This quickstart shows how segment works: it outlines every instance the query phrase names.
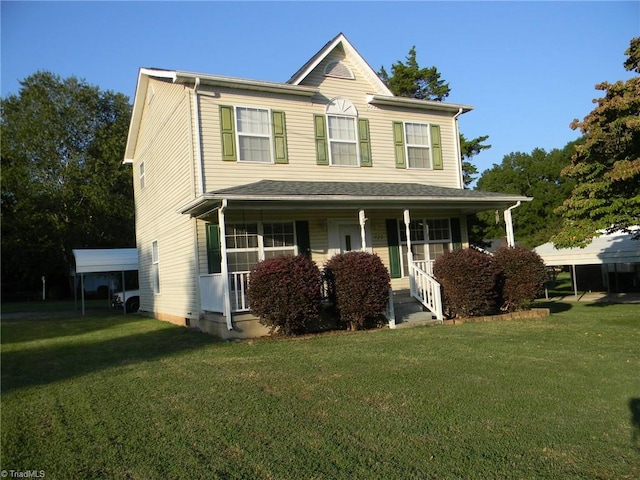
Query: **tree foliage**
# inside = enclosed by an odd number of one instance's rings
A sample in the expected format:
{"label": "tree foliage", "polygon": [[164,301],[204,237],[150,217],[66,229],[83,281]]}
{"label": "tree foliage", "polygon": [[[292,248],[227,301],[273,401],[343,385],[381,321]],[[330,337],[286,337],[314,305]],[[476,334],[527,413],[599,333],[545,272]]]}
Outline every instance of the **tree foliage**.
{"label": "tree foliage", "polygon": [[[604,96],[593,101],[598,105],[581,121],[573,120],[571,128],[580,130],[585,136],[584,144],[577,146],[571,162],[562,172],[564,176],[575,181],[575,186],[570,195],[557,210],[563,217],[562,230],[553,237],[556,247],[586,246],[599,232],[630,231],[630,227],[640,224],[640,76],[636,75],[626,81],[619,81],[615,83],[601,82],[595,88],[604,92]],[[640,37],[631,40],[630,46],[625,52],[628,57],[624,64],[627,70],[640,73]]]}
{"label": "tree foliage", "polygon": [[1,104],[2,152],[2,286],[25,291],[40,282],[40,275],[67,281],[72,248],[128,247],[135,246],[133,194],[130,168],[122,165],[131,109],[127,97],[119,93],[105,92],[74,77],[63,79],[49,72],[38,72],[21,81],[20,94],[7,96]]}
{"label": "tree foliage", "polygon": [[[441,79],[441,75],[435,66],[420,68],[416,58],[416,47],[412,46],[406,58],[406,62],[398,61],[391,65],[391,76],[383,65],[377,74],[394,95],[404,97],[435,101],[442,101],[449,96],[450,90],[449,83]],[[478,172],[475,166],[471,163],[471,159],[482,151],[492,146],[484,144],[489,137],[486,135],[468,140],[460,133],[460,144],[464,186],[468,187],[474,180]]]}
{"label": "tree foliage", "polygon": [[[530,248],[546,242],[560,229],[560,218],[554,211],[569,195],[575,184],[574,180],[561,176],[561,172],[569,163],[579,141],[569,143],[562,149],[554,149],[547,153],[544,149],[535,148],[530,154],[518,152],[505,155],[501,164],[483,172],[476,185],[477,190],[506,193],[532,197],[532,202],[523,202],[513,217],[514,229],[519,243]],[[476,215],[477,221],[469,222],[474,225],[473,240],[478,245],[480,239],[503,238],[505,230],[501,212],[481,212]]]}
{"label": "tree foliage", "polygon": [[441,79],[441,75],[435,66],[420,68],[416,58],[416,49],[414,45],[410,50],[406,58],[406,63],[399,60],[392,64],[390,77],[383,65],[378,73],[381,79],[394,94],[394,95],[419,99],[441,101],[448,97],[450,90],[449,84]]}

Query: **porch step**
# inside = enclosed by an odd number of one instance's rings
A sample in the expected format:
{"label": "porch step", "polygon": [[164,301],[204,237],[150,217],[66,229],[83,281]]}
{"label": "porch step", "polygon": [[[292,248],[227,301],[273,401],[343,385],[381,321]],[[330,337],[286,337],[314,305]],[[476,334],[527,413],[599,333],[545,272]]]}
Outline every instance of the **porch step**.
{"label": "porch step", "polygon": [[398,294],[394,293],[394,307],[396,324],[396,328],[407,328],[419,326],[423,326],[440,325],[441,323],[428,309],[424,308],[422,304],[412,297],[407,293],[402,292]]}

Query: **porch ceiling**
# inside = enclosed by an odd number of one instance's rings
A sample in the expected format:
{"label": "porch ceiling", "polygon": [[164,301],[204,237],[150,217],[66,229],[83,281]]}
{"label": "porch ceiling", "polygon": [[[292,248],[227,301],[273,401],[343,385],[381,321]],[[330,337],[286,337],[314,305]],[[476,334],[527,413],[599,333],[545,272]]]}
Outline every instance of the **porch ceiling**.
{"label": "porch ceiling", "polygon": [[505,209],[520,201],[529,201],[533,198],[516,195],[450,188],[413,183],[351,182],[319,182],[264,180],[257,182],[209,192],[197,198],[180,209],[180,213],[200,216],[220,206],[223,199],[227,200],[229,208],[256,209],[352,209],[356,208],[371,209],[443,208],[457,209],[462,213],[472,213],[484,210]]}

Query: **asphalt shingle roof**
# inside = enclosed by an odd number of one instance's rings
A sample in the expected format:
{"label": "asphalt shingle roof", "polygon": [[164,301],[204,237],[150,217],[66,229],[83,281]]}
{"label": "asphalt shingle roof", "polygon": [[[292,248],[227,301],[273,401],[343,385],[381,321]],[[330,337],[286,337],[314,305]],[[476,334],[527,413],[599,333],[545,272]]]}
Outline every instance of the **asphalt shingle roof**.
{"label": "asphalt shingle roof", "polygon": [[246,196],[265,197],[315,196],[382,197],[408,197],[425,198],[423,197],[478,200],[483,199],[501,199],[506,198],[523,199],[523,197],[516,195],[451,188],[413,183],[354,182],[326,182],[262,180],[257,182],[228,188],[212,192],[215,196],[242,197]]}

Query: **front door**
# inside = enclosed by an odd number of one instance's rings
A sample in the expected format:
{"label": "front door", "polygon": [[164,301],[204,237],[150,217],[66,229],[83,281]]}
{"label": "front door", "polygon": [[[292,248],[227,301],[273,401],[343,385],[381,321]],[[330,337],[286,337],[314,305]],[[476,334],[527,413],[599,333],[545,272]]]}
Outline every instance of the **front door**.
{"label": "front door", "polygon": [[340,224],[338,227],[338,231],[340,246],[340,252],[342,253],[352,251],[358,251],[362,249],[362,245],[361,232],[359,224]]}

